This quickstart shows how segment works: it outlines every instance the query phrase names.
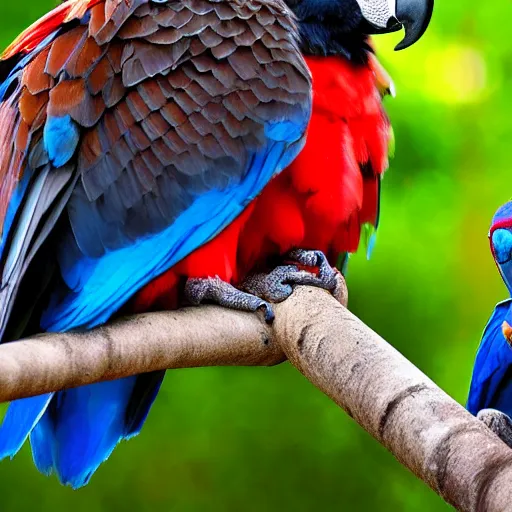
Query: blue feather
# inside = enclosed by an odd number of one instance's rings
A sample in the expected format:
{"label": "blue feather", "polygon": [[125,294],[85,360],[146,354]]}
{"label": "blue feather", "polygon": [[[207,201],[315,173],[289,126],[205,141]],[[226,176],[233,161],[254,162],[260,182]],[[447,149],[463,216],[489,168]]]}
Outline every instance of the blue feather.
{"label": "blue feather", "polygon": [[[25,169],[21,180],[17,185],[10,199],[1,232],[0,245],[0,257],[2,254],[14,219],[19,207],[23,200],[33,173],[29,169]],[[0,102],[6,100],[6,94],[14,83],[16,83],[26,65],[30,62],[58,35],[59,31],[56,31],[48,36],[30,53],[21,59],[13,68],[5,80],[0,85]]]}
{"label": "blue feather", "polygon": [[[121,307],[134,292],[177,263],[193,251],[213,238],[235,219],[243,210],[261,191],[275,173],[281,170],[281,161],[288,163],[290,157],[285,153],[287,144],[274,142],[269,144],[267,150],[253,156],[249,169],[244,180],[226,190],[212,190],[197,198],[193,204],[179,216],[171,226],[162,232],[116,251],[109,252],[99,259],[93,259],[83,256],[71,266],[61,265],[64,280],[72,290],[61,302],[55,298],[43,315],[41,324],[45,331],[62,331],[78,327],[92,328],[105,322]],[[68,254],[61,255],[61,260],[65,260]]]}
{"label": "blue feather", "polygon": [[54,466],[53,462],[52,447],[53,432],[51,419],[45,408],[44,413],[39,421],[30,433],[30,441],[33,459],[36,468],[43,474],[47,476],[52,475]]}
{"label": "blue feather", "polygon": [[[32,175],[29,169],[26,169],[21,180],[16,187],[10,199],[2,229],[2,236],[0,240],[0,256],[2,255],[6,241],[8,237],[14,218],[23,199]],[[59,29],[48,36],[36,46],[36,48],[23,58],[14,66],[5,80],[0,85],[0,101],[6,101],[6,95],[10,88],[16,83],[26,66],[48,45],[56,38],[60,31]]]}
{"label": "blue feather", "polygon": [[15,217],[26,193],[31,176],[32,173],[27,170],[23,174],[22,178],[15,189],[10,199],[5,218],[0,241],[0,257],[3,253],[6,242]]}
{"label": "blue feather", "polygon": [[[46,331],[66,331],[82,327],[92,328],[107,321],[136,291],[214,237],[235,219],[273,177],[292,161],[302,148],[301,139],[310,113],[304,110],[304,116],[299,125],[286,121],[268,124],[266,132],[271,139],[263,150],[250,156],[242,181],[232,183],[225,190],[212,190],[199,197],[164,231],[118,250],[108,252],[98,259],[89,258],[77,252],[72,252],[65,243],[61,246],[59,258],[62,276],[69,288],[67,297],[54,296],[42,317],[41,326]],[[98,466],[107,459],[119,441],[137,435],[140,431],[158,391],[163,377],[163,372],[146,381],[137,381],[141,376],[87,386],[57,393],[50,404],[40,402],[38,413],[31,416],[34,420],[43,415],[30,437],[35,465],[41,472],[48,474],[55,470],[61,482],[75,488],[85,485]],[[66,118],[56,118],[45,133],[45,145],[55,165],[65,163],[75,149],[76,139],[72,126]],[[19,401],[10,406],[5,425],[12,425],[16,419],[9,411],[24,410],[28,402]],[[35,423],[26,421],[23,440]],[[132,412],[132,398],[137,395],[140,401]],[[144,386],[144,392],[137,394],[137,382]],[[16,444],[21,446],[23,441],[20,434]]]}
{"label": "blue feather", "polygon": [[306,124],[302,124],[289,120],[282,121],[270,122],[265,125],[265,135],[271,140],[283,142],[293,142],[299,139],[306,128]]}
{"label": "blue feather", "polygon": [[10,404],[3,423],[0,427],[0,460],[7,457],[12,457],[19,451],[32,430],[43,414],[52,397],[52,394],[47,394],[15,401]]}
{"label": "blue feather", "polygon": [[50,160],[56,168],[64,166],[72,157],[76,150],[80,136],[79,128],[69,115],[61,117],[48,116],[44,128],[43,136],[44,146]]}
{"label": "blue feather", "polygon": [[512,416],[512,350],[502,332],[501,324],[505,321],[512,325],[512,299],[507,299],[497,305],[485,329],[476,357],[467,405],[468,410],[475,415],[481,410],[487,408],[494,408]]}
{"label": "blue feather", "polygon": [[510,220],[512,217],[512,200],[503,205],[498,209],[493,217],[492,221],[492,225],[506,221]]}
{"label": "blue feather", "polygon": [[60,403],[55,418],[53,463],[61,482],[76,488],[85,485],[94,471],[98,468],[101,463],[108,458],[119,441],[123,439],[125,427],[125,414],[137,377],[131,377],[123,379],[72,389],[59,394]]}
{"label": "blue feather", "polygon": [[[124,439],[130,439],[139,434],[148,415],[151,407],[161,387],[165,375],[165,371],[158,371],[137,376],[137,380],[132,397],[131,403],[136,402],[136,408],[133,410],[128,409],[125,420],[125,426]],[[138,392],[137,400],[133,400],[134,396]]]}
{"label": "blue feather", "polygon": [[34,462],[39,471],[47,475],[55,471],[61,483],[76,489],[87,484],[90,478],[102,462],[108,458],[119,441],[125,438],[125,415],[137,378],[137,376],[71,389],[57,393],[30,435],[30,439]]}

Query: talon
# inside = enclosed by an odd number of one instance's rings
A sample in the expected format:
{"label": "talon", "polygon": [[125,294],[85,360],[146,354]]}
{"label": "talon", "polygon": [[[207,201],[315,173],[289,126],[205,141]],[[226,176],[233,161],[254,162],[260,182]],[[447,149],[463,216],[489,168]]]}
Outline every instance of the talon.
{"label": "talon", "polygon": [[478,412],[477,417],[480,420],[503,441],[507,445],[512,448],[512,419],[506,414],[500,411],[493,409],[484,409]]}
{"label": "talon", "polygon": [[[288,258],[306,267],[318,268],[318,284],[312,286],[317,286],[325,289],[331,292],[332,294],[342,305],[347,306],[348,298],[348,292],[345,281],[342,275],[337,269],[332,267],[324,253],[320,251],[310,250],[295,249],[288,254]],[[308,283],[295,283],[298,284],[310,284]]]}
{"label": "talon", "polygon": [[266,323],[270,325],[274,322],[275,318],[275,314],[272,307],[268,302],[262,301],[262,304],[259,309],[262,309],[264,312],[264,318]]}
{"label": "talon", "polygon": [[188,301],[193,305],[197,306],[205,302],[212,302],[221,306],[236,310],[248,312],[255,312],[259,310],[263,310],[266,323],[272,323],[275,317],[271,304],[257,296],[238,289],[217,277],[213,278],[202,278],[188,279],[185,286],[185,295]]}
{"label": "talon", "polygon": [[270,302],[277,303],[281,302],[290,296],[293,291],[291,278],[300,271],[297,266],[291,265],[277,267],[267,274],[256,274],[248,277],[242,284],[242,289],[251,294]]}
{"label": "talon", "polygon": [[309,267],[320,267],[323,261],[327,261],[327,259],[323,253],[319,251],[298,249],[296,249],[289,252],[288,258],[299,263],[304,266]]}

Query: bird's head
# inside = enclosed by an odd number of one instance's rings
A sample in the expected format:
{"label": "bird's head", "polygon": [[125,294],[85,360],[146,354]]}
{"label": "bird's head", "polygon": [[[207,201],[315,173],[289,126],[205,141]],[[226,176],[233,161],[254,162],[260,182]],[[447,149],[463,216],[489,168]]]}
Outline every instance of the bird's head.
{"label": "bird's head", "polygon": [[512,295],[512,200],[498,209],[493,219],[489,234],[491,250],[494,258],[505,283]]}
{"label": "bird's head", "polygon": [[[503,280],[512,296],[512,200],[498,209],[493,219],[489,233],[490,244],[492,253]],[[508,341],[512,344],[512,327],[509,321],[504,321],[502,327],[503,334]]]}
{"label": "bird's head", "polygon": [[369,50],[367,39],[369,35],[394,32],[404,28],[405,36],[395,49],[400,50],[408,47],[418,41],[428,27],[433,11],[434,0],[285,0],[289,7],[293,10],[299,21],[302,40],[303,52],[310,55],[343,55],[352,60],[360,60],[365,58],[365,52]]}

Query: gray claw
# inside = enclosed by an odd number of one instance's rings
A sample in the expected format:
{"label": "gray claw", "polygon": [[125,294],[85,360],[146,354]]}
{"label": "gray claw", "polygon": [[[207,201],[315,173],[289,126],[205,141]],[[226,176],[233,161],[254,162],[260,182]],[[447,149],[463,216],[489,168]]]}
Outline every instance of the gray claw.
{"label": "gray claw", "polygon": [[327,258],[321,251],[311,250],[298,249],[294,249],[288,253],[288,258],[299,263],[304,266],[313,267],[320,267],[323,262],[327,262]]}
{"label": "gray claw", "polygon": [[272,323],[275,317],[271,304],[257,296],[247,293],[238,289],[217,277],[201,279],[197,278],[187,280],[185,287],[185,295],[188,301],[193,305],[199,305],[206,302],[211,302],[221,306],[236,310],[248,312],[255,312],[259,310],[263,310],[266,323]]}
{"label": "gray claw", "polygon": [[249,293],[261,297],[267,301],[278,303],[283,301],[289,297],[293,291],[293,285],[299,284],[317,286],[322,286],[320,280],[314,275],[306,271],[300,270],[294,265],[286,265],[277,267],[269,273],[263,274],[256,274],[249,277],[242,283],[242,289]]}
{"label": "gray claw", "polygon": [[336,299],[341,303],[346,306],[348,301],[348,293],[345,281],[343,277],[339,271],[331,266],[327,258],[323,252],[314,250],[295,249],[288,254],[289,259],[298,263],[303,266],[318,268],[318,282],[320,283],[315,285],[331,292]]}
{"label": "gray claw", "polygon": [[507,445],[512,448],[512,419],[506,414],[500,411],[493,409],[484,409],[478,412],[477,417],[480,420],[488,427]]}
{"label": "gray claw", "polygon": [[290,254],[290,258],[295,258],[301,265],[319,269],[317,274],[305,270],[301,270],[295,265],[285,265],[276,268],[269,273],[252,275],[243,282],[242,289],[251,294],[262,298],[269,302],[278,303],[283,301],[291,295],[294,285],[307,285],[329,290],[339,302],[346,305],[347,292],[345,282],[341,274],[330,266],[325,256],[320,251],[295,251]]}

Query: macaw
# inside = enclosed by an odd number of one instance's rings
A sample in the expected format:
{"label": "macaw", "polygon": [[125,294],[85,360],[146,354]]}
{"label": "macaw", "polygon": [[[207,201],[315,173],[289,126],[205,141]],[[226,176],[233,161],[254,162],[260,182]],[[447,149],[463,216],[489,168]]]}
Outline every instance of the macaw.
{"label": "macaw", "polygon": [[[434,0],[140,0],[68,0],[23,32],[5,52],[0,63],[0,226],[0,331],[4,342],[34,333],[93,328],[120,314],[177,308],[185,300],[195,305],[205,300],[248,311],[263,310],[268,322],[273,315],[271,303],[291,294],[290,284],[307,282],[333,290],[333,266],[341,254],[356,250],[363,225],[377,225],[381,174],[386,170],[390,127],[382,105],[382,93],[391,86],[372,49],[368,35],[406,29],[401,49],[420,39],[430,20]],[[75,488],[83,486],[120,441],[138,435],[162,382],[164,371],[13,401],[0,429],[0,458],[14,456],[29,437],[35,466],[44,474],[56,473],[60,481]]]}
{"label": "macaw", "polygon": [[489,233],[491,251],[498,269],[511,297],[497,304],[485,328],[475,361],[467,404],[467,409],[474,415],[478,416],[508,444],[512,446],[512,377],[512,201],[499,208],[493,219]]}

